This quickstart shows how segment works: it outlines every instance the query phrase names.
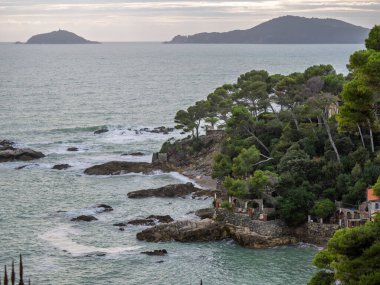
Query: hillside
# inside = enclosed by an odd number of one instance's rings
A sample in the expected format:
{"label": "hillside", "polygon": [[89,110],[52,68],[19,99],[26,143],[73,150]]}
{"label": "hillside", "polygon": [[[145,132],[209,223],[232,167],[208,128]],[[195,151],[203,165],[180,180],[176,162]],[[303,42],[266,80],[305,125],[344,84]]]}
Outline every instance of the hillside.
{"label": "hillside", "polygon": [[208,44],[232,44],[236,43],[243,44],[342,44],[363,43],[369,32],[369,29],[347,23],[339,20],[331,19],[308,18],[295,16],[285,16],[273,19],[258,25],[248,30],[237,30],[219,33],[215,32],[211,33],[200,33],[188,36],[183,36],[179,35],[175,37],[168,43],[179,44],[201,43]]}
{"label": "hillside", "polygon": [[100,42],[90,41],[85,39],[71,32],[63,30],[57,30],[59,31],[55,31],[48,33],[40,34],[32,36],[26,43],[27,44],[97,44]]}

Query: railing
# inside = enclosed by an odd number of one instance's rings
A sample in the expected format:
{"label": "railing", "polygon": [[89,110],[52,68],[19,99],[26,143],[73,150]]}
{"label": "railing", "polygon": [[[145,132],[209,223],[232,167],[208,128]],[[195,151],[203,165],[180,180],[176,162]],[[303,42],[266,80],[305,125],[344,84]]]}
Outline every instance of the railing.
{"label": "railing", "polygon": [[[12,261],[12,267],[10,276],[10,280],[8,278],[8,274],[6,265],[4,266],[3,285],[16,285],[16,276],[15,272],[14,261]],[[25,285],[23,275],[23,268],[22,255],[20,254],[19,273],[19,283],[18,281],[17,285]],[[29,278],[28,285],[32,284],[31,283]],[[1,277],[0,280],[0,285],[2,285],[1,281]]]}

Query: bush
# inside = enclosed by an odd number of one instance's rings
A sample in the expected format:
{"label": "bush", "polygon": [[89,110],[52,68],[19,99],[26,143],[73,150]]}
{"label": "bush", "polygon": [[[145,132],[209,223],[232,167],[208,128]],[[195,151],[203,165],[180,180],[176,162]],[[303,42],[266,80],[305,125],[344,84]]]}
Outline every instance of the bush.
{"label": "bush", "polygon": [[221,206],[221,208],[226,209],[230,211],[232,210],[232,204],[228,202],[230,201],[225,200],[226,201],[222,201]]}
{"label": "bush", "polygon": [[322,271],[318,271],[320,272],[315,273],[311,279],[307,284],[308,285],[331,285],[335,284],[334,278],[334,274],[330,272]]}
{"label": "bush", "polygon": [[325,219],[326,219],[332,216],[335,212],[336,208],[334,202],[328,199],[324,199],[316,202],[312,210],[313,214],[320,218]]}

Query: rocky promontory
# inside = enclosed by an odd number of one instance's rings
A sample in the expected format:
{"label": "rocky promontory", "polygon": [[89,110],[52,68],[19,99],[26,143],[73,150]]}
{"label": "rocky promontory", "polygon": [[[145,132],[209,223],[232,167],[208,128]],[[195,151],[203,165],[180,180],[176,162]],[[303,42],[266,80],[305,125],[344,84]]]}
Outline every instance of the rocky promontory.
{"label": "rocky promontory", "polygon": [[195,187],[193,183],[190,182],[185,184],[173,184],[153,189],[148,189],[133,191],[128,193],[128,198],[135,198],[158,197],[166,197],[170,198],[175,197],[184,197],[193,193],[202,192],[204,196],[211,195],[215,192],[209,190],[205,190]]}
{"label": "rocky promontory", "polygon": [[128,173],[139,173],[148,174],[157,171],[168,172],[172,170],[168,165],[161,163],[132,162],[122,161],[113,161],[102,164],[93,166],[85,169],[84,173],[88,175],[118,175]]}
{"label": "rocky promontory", "polygon": [[137,239],[150,242],[162,242],[174,240],[181,242],[193,242],[216,241],[230,238],[237,242],[239,245],[250,248],[267,248],[277,246],[293,244],[299,241],[294,237],[289,235],[263,235],[243,227],[239,227],[229,224],[220,223],[207,218],[200,221],[178,221],[168,224],[164,224],[143,230],[136,235]]}

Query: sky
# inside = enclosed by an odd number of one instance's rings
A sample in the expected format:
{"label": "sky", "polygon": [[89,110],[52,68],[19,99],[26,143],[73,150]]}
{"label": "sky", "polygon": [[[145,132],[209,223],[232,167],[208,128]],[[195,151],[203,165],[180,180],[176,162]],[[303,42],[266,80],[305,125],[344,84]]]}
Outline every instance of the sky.
{"label": "sky", "polygon": [[152,0],[37,0],[0,0],[0,42],[25,41],[33,35],[60,29],[71,31],[90,40],[103,41],[160,41],[169,40],[177,34],[188,35],[200,32],[220,32],[238,29],[247,29],[263,22],[279,16],[292,15],[308,17],[329,18],[334,18],[369,28],[376,24],[380,24],[380,0],[367,1],[359,0],[331,0],[327,1],[309,0],[260,0],[248,1],[244,0],[232,1],[206,0],[202,1],[180,0],[168,0],[164,1]]}

